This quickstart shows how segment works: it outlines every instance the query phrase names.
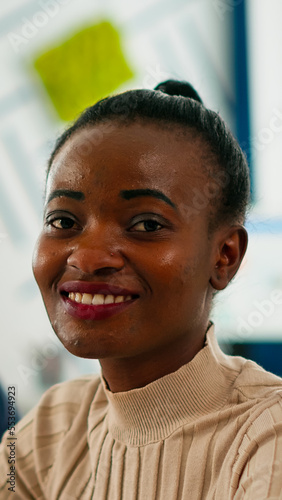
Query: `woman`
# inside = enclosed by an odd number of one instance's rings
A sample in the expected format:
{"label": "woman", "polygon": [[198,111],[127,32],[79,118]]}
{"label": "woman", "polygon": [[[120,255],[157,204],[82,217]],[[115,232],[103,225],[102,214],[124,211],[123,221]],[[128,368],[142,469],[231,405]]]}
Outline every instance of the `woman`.
{"label": "woman", "polygon": [[[88,109],[59,139],[49,162],[43,228],[34,253],[33,268],[52,326],[64,346],[76,356],[100,359],[102,377],[91,376],[57,385],[47,391],[36,408],[22,420],[17,429],[17,474],[16,497],[21,499],[200,500],[281,499],[282,482],[281,475],[282,434],[281,379],[264,371],[253,362],[226,356],[219,349],[209,317],[214,293],[225,288],[238,269],[247,247],[247,235],[243,225],[249,197],[248,169],[244,155],[219,116],[204,107],[198,95],[187,83],[168,81],[158,86],[156,90],[136,90],[105,99]],[[7,443],[4,439],[2,446],[1,498],[10,498],[5,483],[7,471]]]}

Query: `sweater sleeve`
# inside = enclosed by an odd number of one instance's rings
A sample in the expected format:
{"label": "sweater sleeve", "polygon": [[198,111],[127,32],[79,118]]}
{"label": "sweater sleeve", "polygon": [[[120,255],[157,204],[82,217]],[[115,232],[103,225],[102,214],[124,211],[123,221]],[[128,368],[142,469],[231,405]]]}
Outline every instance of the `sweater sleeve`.
{"label": "sweater sleeve", "polygon": [[237,465],[244,462],[244,466],[240,475],[239,483],[234,496],[234,500],[282,500],[282,399],[271,406],[260,415],[252,424],[244,438],[239,451],[239,458],[237,461]]}
{"label": "sweater sleeve", "polygon": [[[56,385],[47,390],[36,407],[29,413],[16,425],[15,436],[10,436],[8,431],[4,434],[0,448],[0,500],[8,500],[12,499],[21,500],[45,500],[58,497],[56,491],[60,490],[67,477],[71,477],[74,464],[78,464],[84,457],[83,451],[87,446],[87,418],[92,400],[101,379],[96,376],[90,376]],[[85,466],[86,474],[90,471]],[[15,479],[14,489],[12,479]],[[6,481],[10,479],[10,483]]]}
{"label": "sweater sleeve", "polygon": [[34,417],[34,410],[25,416],[16,427],[16,431],[14,436],[10,436],[8,430],[4,435],[0,447],[0,498],[7,500],[14,499],[29,500],[44,499],[37,477],[34,455],[32,433]]}

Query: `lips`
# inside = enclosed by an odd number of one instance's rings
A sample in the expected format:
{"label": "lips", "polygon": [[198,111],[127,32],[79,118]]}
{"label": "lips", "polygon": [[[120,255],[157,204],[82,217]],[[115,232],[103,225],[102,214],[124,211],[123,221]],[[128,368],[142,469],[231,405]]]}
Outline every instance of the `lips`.
{"label": "lips", "polygon": [[80,319],[97,320],[105,319],[123,311],[140,297],[137,291],[104,283],[94,283],[78,281],[69,281],[59,286],[59,291],[61,295],[65,309],[70,315]]}

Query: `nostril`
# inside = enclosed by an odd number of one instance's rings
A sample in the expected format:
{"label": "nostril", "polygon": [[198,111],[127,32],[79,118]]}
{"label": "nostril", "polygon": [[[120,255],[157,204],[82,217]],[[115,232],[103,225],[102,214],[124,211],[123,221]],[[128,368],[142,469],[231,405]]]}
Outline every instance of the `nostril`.
{"label": "nostril", "polygon": [[120,253],[115,253],[113,257],[108,250],[94,246],[91,247],[81,247],[74,250],[68,257],[67,261],[67,265],[73,268],[75,268],[88,275],[93,274],[109,273],[113,273],[120,270],[124,267],[124,260]]}

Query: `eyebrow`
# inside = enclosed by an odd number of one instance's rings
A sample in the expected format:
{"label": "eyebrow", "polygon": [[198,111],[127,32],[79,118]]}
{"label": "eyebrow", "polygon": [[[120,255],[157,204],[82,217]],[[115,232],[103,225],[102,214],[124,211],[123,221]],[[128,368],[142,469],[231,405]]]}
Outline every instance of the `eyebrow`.
{"label": "eyebrow", "polygon": [[63,189],[59,189],[53,191],[48,198],[47,203],[48,204],[52,200],[55,198],[64,196],[65,197],[71,198],[76,200],[81,201],[85,199],[85,196],[83,192],[70,190]]}
{"label": "eyebrow", "polygon": [[123,199],[128,200],[138,197],[148,196],[156,198],[162,200],[175,209],[177,209],[177,206],[162,192],[158,190],[152,189],[136,189],[132,190],[124,190],[120,191],[120,195]]}

